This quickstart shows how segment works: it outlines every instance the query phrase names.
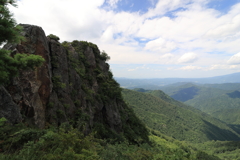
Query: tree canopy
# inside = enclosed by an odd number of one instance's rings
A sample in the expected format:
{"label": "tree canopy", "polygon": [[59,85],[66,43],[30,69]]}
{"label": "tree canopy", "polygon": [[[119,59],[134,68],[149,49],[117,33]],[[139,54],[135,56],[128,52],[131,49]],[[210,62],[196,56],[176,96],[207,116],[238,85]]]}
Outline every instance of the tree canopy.
{"label": "tree canopy", "polygon": [[[4,49],[0,49],[0,85],[5,83],[9,81],[12,77],[14,77],[18,75],[19,70],[33,69],[36,67],[40,66],[44,60],[41,56],[36,55],[20,54],[16,54],[14,57],[10,56],[10,51]],[[4,44],[5,43],[19,43],[24,39],[20,34],[21,28],[22,27],[17,25],[12,13],[11,14],[8,8],[8,4],[9,5],[17,6],[15,0],[0,0],[0,45]]]}

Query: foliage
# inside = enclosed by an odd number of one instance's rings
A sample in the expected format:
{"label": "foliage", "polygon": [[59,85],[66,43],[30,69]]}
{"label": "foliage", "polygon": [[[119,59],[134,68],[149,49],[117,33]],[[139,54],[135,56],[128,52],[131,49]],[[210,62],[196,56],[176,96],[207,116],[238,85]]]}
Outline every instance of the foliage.
{"label": "foliage", "polygon": [[[110,143],[102,139],[98,139],[92,134],[85,136],[79,130],[75,129],[70,125],[64,122],[59,128],[51,127],[47,129],[41,130],[27,127],[21,124],[12,126],[13,125],[6,124],[2,125],[0,129],[0,159],[19,160],[29,160],[33,159],[46,160],[53,160],[57,159],[64,160],[74,159],[79,160],[85,159],[94,160],[107,160],[111,159],[126,160],[138,160],[151,159],[155,160],[164,159],[174,160],[181,159],[196,159],[197,155],[199,155],[198,151],[192,147],[163,135],[155,131],[153,135],[150,136],[151,144],[146,143],[138,144],[139,145],[130,144],[124,140],[120,143]],[[206,159],[211,160],[211,156],[201,151],[202,155],[204,155]],[[0,121],[4,121],[2,118]]]}
{"label": "foliage", "polygon": [[[10,57],[10,51],[4,49],[0,49],[0,85],[6,83],[12,78],[18,75],[19,70],[33,69],[36,67],[38,67],[43,63],[44,59],[40,56],[36,55],[18,54],[14,55],[14,57]],[[23,38],[20,34],[21,28],[20,26],[16,26],[16,22],[15,21],[12,17],[12,15],[7,7],[8,3],[15,6],[15,1],[13,0],[1,0],[1,4],[0,9],[1,10],[0,17],[1,15],[0,22],[0,45],[1,45],[6,42],[11,43],[19,43]]]}
{"label": "foliage", "polygon": [[59,41],[61,39],[57,36],[52,34],[49,34],[47,37],[56,41]]}
{"label": "foliage", "polygon": [[[121,91],[121,87],[120,89],[119,85],[114,79],[110,78],[103,78],[102,76],[102,80],[100,82],[101,86],[100,84],[100,88],[103,94],[102,96],[106,96],[111,99],[116,99],[114,98],[121,99],[122,99]],[[100,73],[99,75],[101,75]],[[98,77],[99,79],[99,76]]]}
{"label": "foliage", "polygon": [[[8,134],[8,139],[5,138],[1,144],[0,148],[3,153],[0,157],[0,159],[4,158],[8,159],[12,158],[17,160],[24,159],[41,159],[45,160],[49,159],[53,160],[54,159],[84,159],[86,158],[94,160],[99,158],[96,149],[97,145],[95,141],[94,143],[93,136],[90,135],[85,138],[82,133],[73,128],[67,124],[62,124],[61,128],[53,128],[46,130],[40,130],[28,128],[21,129],[13,134],[14,135]],[[1,131],[5,130],[5,128],[1,128]],[[13,127],[10,129],[14,130]],[[12,156],[9,154],[12,153]]]}
{"label": "foliage", "polygon": [[64,89],[66,86],[66,84],[61,82],[61,76],[53,76],[52,79],[53,83],[53,87],[56,89],[60,89],[58,88]]}
{"label": "foliage", "polygon": [[209,142],[202,143],[190,144],[193,146],[207,153],[208,154],[213,155],[213,154],[217,156],[222,159],[227,160],[236,160],[240,159],[240,142],[238,141],[207,141]]}
{"label": "foliage", "polygon": [[63,47],[68,48],[71,43],[67,41],[63,41],[61,44]]}
{"label": "foliage", "polygon": [[149,142],[148,135],[149,137],[149,132],[146,128],[145,124],[136,116],[133,110],[133,109],[126,105],[124,108],[125,108],[125,113],[122,112],[121,114],[121,118],[124,123],[123,124],[124,135],[131,143],[136,144],[147,143]]}
{"label": "foliage", "polygon": [[22,39],[22,38],[19,33],[21,31],[21,27],[20,26],[16,26],[16,23],[12,16],[13,16],[10,12],[8,8],[7,7],[9,4],[15,6],[16,6],[16,1],[14,0],[1,0],[0,5],[1,6],[0,11],[1,9],[0,16],[0,25],[1,23],[0,32],[1,33],[0,40],[0,45],[1,45],[5,42],[15,43],[19,43]]}
{"label": "foliage", "polygon": [[44,59],[40,56],[36,55],[18,54],[17,54],[13,57],[11,57],[9,51],[2,49],[0,51],[0,84],[6,83],[7,82],[13,77],[17,76],[19,71],[20,70],[24,70],[33,69],[36,67],[37,67],[41,66],[44,61]]}
{"label": "foliage", "polygon": [[106,52],[104,50],[101,52],[100,59],[106,61],[110,60],[110,56],[108,56]]}

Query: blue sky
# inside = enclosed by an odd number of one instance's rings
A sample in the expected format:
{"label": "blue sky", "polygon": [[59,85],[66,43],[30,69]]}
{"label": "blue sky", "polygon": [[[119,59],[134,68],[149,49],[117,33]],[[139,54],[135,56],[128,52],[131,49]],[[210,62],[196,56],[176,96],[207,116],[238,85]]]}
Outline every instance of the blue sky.
{"label": "blue sky", "polygon": [[87,0],[20,0],[18,3],[18,8],[11,8],[18,23],[24,23],[37,25],[42,27],[47,34],[54,34],[60,37],[61,41],[82,40],[92,42],[98,45],[101,50],[105,50],[111,58],[109,62],[112,71],[115,77],[138,78],[156,78],[179,77],[184,78],[209,77],[240,72],[240,0]]}

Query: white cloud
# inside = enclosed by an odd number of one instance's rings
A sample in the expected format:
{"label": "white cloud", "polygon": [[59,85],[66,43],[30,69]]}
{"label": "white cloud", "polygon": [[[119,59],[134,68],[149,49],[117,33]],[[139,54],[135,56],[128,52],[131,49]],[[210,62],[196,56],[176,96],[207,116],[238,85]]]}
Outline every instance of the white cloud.
{"label": "white cloud", "polygon": [[216,28],[209,30],[206,34],[206,36],[211,37],[218,38],[232,36],[239,32],[240,24],[240,16],[239,14],[235,16],[230,19],[232,21],[228,21],[228,22],[216,27]]}
{"label": "white cloud", "polygon": [[159,0],[158,3],[157,3],[155,8],[149,10],[148,14],[147,12],[147,17],[152,17],[158,15],[164,15],[166,12],[174,10],[181,7],[185,7],[187,3],[188,4],[191,1],[193,0],[170,0],[172,1],[166,0]]}
{"label": "white cloud", "polygon": [[180,63],[191,63],[195,62],[198,58],[197,54],[192,52],[188,52],[190,53],[186,53],[179,58],[178,61]]}
{"label": "white cloud", "polygon": [[104,42],[108,43],[113,41],[114,39],[113,38],[113,34],[114,34],[112,26],[109,26],[104,32],[101,37],[101,40]]}
{"label": "white cloud", "polygon": [[146,44],[145,49],[147,50],[156,51],[162,53],[170,52],[171,51],[176,48],[176,44],[174,42],[166,41],[166,40],[162,38],[157,38],[159,39],[156,39],[152,41],[150,41]]}
{"label": "white cloud", "polygon": [[[172,18],[165,16],[148,19],[145,20],[142,27],[140,29],[138,33],[139,36],[147,37],[152,38],[156,38],[160,36],[163,38],[165,38],[173,40],[177,42],[184,42],[198,38],[199,38],[203,35],[216,24],[217,16],[219,16],[219,12],[215,11],[211,9],[203,8],[200,3],[195,2],[191,5],[186,5],[185,1],[179,1],[177,2],[182,4],[179,6],[183,5],[186,10],[181,10],[175,13],[174,14],[175,18]],[[167,0],[168,1],[164,3],[171,3],[171,1]]]}
{"label": "white cloud", "polygon": [[111,18],[111,22],[109,23],[114,26],[116,34],[117,33],[121,33],[123,37],[124,36],[128,36],[135,35],[136,33],[141,27],[144,20],[144,16],[143,18],[139,13],[137,13],[121,12],[119,13],[115,13]]}
{"label": "white cloud", "polygon": [[227,62],[229,64],[240,64],[240,52],[236,54],[231,57]]}
{"label": "white cloud", "polygon": [[157,61],[156,62],[155,60],[156,64],[162,64],[166,65],[170,64],[174,64],[175,61],[176,63],[176,59],[177,57],[173,55],[175,54],[168,53],[166,54],[164,54],[160,56],[159,57]]}
{"label": "white cloud", "polygon": [[232,65],[220,64],[216,64],[211,66],[206,70],[240,70],[240,65]]}
{"label": "white cloud", "polygon": [[115,8],[118,2],[122,0],[108,0],[107,2],[110,6]]}
{"label": "white cloud", "polygon": [[174,55],[170,53],[169,53],[162,55],[161,58],[172,59],[170,58],[174,57]]}
{"label": "white cloud", "polygon": [[180,68],[179,70],[188,70],[189,71],[202,69],[202,67],[189,65],[190,66],[185,66]]}
{"label": "white cloud", "polygon": [[11,8],[13,11],[18,23],[24,23],[36,25],[41,26],[45,30],[47,34],[51,33],[56,34],[61,38],[62,36],[65,40],[68,39],[88,39],[98,37],[100,37],[102,32],[105,27],[106,23],[103,23],[104,19],[107,15],[105,16],[106,12],[102,11],[98,8],[104,3],[104,0],[68,0],[70,1],[62,0],[40,0],[42,1],[34,0],[22,0],[18,2],[18,8]]}
{"label": "white cloud", "polygon": [[[177,68],[173,66],[180,63],[193,63],[198,66],[207,66],[215,64],[207,68],[213,70],[219,69],[222,70],[239,68],[234,64],[240,64],[239,56],[240,46],[240,3],[235,5],[226,13],[222,13],[216,10],[209,8],[205,4],[210,0],[158,0],[157,4],[155,0],[148,0],[157,6],[152,6],[145,15],[138,12],[124,12],[126,11],[117,12],[113,10],[121,0],[105,0],[111,7],[106,10],[100,7],[106,2],[102,0],[22,0],[17,2],[19,8],[11,8],[18,23],[26,23],[41,26],[47,35],[51,33],[59,36],[62,41],[66,40],[71,41],[76,39],[90,41],[97,44],[101,50],[105,50],[111,57],[110,63],[121,64],[133,63],[134,64],[157,64],[166,65],[166,68]],[[195,66],[185,66],[185,70],[197,67]],[[231,53],[239,53],[235,55],[231,57]],[[181,53],[185,53],[180,57]],[[226,66],[226,59],[228,59]]]}

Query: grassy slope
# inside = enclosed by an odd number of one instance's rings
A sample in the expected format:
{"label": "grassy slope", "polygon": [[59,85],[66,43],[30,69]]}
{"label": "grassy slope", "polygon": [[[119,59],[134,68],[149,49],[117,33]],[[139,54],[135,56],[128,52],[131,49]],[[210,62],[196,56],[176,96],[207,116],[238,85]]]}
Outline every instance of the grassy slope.
{"label": "grassy slope", "polygon": [[196,142],[202,142],[210,140],[234,140],[239,139],[238,134],[229,127],[224,123],[218,120],[207,115],[202,112],[185,105],[176,101],[175,101],[162,92],[162,99],[157,97],[149,93],[143,93],[125,89],[123,89],[122,93],[125,101],[131,105],[138,116],[144,123],[151,128],[159,131],[162,133],[180,140],[184,140]]}

